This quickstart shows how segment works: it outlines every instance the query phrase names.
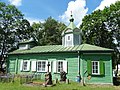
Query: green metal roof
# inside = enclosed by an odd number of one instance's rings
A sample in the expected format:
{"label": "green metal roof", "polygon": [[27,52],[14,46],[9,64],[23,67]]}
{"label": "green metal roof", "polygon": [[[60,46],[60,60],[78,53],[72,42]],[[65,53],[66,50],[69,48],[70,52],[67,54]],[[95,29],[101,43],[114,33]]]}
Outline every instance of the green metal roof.
{"label": "green metal roof", "polygon": [[43,46],[37,46],[27,50],[19,50],[19,49],[9,53],[10,54],[20,54],[35,53],[45,53],[60,52],[71,52],[82,51],[80,52],[85,51],[114,51],[111,49],[109,49],[96,46],[87,44],[83,44],[81,45],[71,46],[69,47],[65,47],[61,45],[57,45]]}
{"label": "green metal roof", "polygon": [[77,28],[75,24],[74,25],[74,20],[73,15],[71,15],[70,22],[70,23],[65,30],[70,29],[75,30],[73,29]]}
{"label": "green metal roof", "polygon": [[66,27],[62,34],[63,37],[65,33],[73,33],[74,31],[74,30],[78,29],[79,30],[74,23],[74,19],[72,14],[71,17],[69,21],[70,21],[69,25]]}
{"label": "green metal roof", "polygon": [[75,30],[73,29],[77,28],[74,23],[75,22],[70,22],[70,23],[67,27],[66,29],[70,29]]}

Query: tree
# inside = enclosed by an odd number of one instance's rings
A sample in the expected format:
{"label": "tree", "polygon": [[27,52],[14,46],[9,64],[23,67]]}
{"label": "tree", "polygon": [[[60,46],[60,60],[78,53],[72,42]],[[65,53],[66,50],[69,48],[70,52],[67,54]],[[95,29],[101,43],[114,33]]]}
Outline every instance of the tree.
{"label": "tree", "polygon": [[14,49],[14,47],[15,49],[17,45],[17,41],[18,43],[20,39],[29,38],[29,34],[28,34],[30,31],[30,26],[29,22],[25,19],[24,20],[23,15],[15,6],[11,5],[6,5],[5,3],[1,2],[0,3],[0,53],[1,51],[0,56],[0,68],[1,68],[0,70],[4,71],[3,70],[3,66],[2,66],[5,60],[5,58],[8,52]]}
{"label": "tree", "polygon": [[[120,1],[119,1],[114,4],[113,4],[109,7],[105,7],[104,10],[99,10],[95,11],[89,15],[87,15],[83,18],[82,22],[83,21],[80,27],[84,34],[83,38],[83,42],[86,43],[87,43],[103,47],[115,49],[116,49],[118,46],[120,50]],[[117,45],[115,45],[115,41],[118,42]],[[115,52],[119,54],[120,52]]]}
{"label": "tree", "polygon": [[115,53],[114,51],[114,62],[115,60],[114,64],[116,64],[120,63],[120,1],[116,2],[116,3],[111,5],[109,9],[110,9],[110,13],[108,18],[108,22],[106,22],[107,24],[108,29],[109,29],[112,34],[113,41]]}
{"label": "tree", "polygon": [[36,40],[37,41],[40,46],[40,40],[42,37],[42,29],[44,28],[42,23],[41,22],[37,23],[34,22],[32,25],[32,34],[31,34],[35,41]]}
{"label": "tree", "polygon": [[111,38],[110,36],[109,38],[110,34],[105,25],[106,19],[107,19],[105,15],[102,14],[104,13],[100,10],[96,10],[98,11],[94,11],[92,14],[85,16],[85,19],[84,17],[83,22],[80,28],[81,28],[84,34],[83,40],[86,44],[87,43],[103,47],[112,48],[109,46],[112,41],[111,42]]}
{"label": "tree", "polygon": [[57,21],[51,17],[48,17],[47,20],[46,19],[44,23],[35,23],[32,25],[33,31],[34,36],[36,36],[36,38],[39,43],[39,45],[57,45],[61,44],[61,40],[62,42],[61,38],[61,34],[62,32],[65,28],[66,27],[65,24],[62,23]]}

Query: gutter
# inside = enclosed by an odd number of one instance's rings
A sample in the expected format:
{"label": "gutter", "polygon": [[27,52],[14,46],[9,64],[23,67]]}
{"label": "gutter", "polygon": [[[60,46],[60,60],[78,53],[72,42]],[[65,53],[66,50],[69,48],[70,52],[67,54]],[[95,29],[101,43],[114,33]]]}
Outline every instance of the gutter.
{"label": "gutter", "polygon": [[80,52],[78,50],[78,74],[80,77]]}

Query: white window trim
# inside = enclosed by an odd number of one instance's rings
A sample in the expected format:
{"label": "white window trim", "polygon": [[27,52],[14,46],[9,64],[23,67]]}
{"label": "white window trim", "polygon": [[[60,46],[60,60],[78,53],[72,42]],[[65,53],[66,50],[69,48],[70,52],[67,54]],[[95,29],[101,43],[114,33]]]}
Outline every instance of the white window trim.
{"label": "white window trim", "polygon": [[57,61],[55,59],[53,62],[53,72],[56,73],[57,73]]}
{"label": "white window trim", "polygon": [[68,63],[65,59],[63,62],[63,69],[67,74],[68,72]]}
{"label": "white window trim", "polygon": [[32,60],[31,63],[31,71],[36,71],[36,60]]}
{"label": "white window trim", "polygon": [[21,60],[20,63],[20,71],[22,71],[23,67],[23,60]]}
{"label": "white window trim", "polygon": [[[28,61],[27,60],[23,60],[22,70],[24,70],[22,71],[27,71],[28,63]],[[24,68],[24,63],[27,62],[27,65],[26,70]]]}
{"label": "white window trim", "polygon": [[[22,64],[22,71],[28,71],[30,70],[30,60],[23,60]],[[27,65],[26,70],[23,69],[24,67],[23,66],[24,62],[27,62]]]}
{"label": "white window trim", "polygon": [[58,63],[59,61],[62,62],[63,62],[63,72],[64,70],[67,74],[68,70],[68,62],[65,60],[57,60],[57,61],[53,61],[53,72],[56,73],[61,73],[59,72],[58,71]]}
{"label": "white window trim", "polygon": [[[100,75],[100,62],[98,61],[92,61],[92,75]],[[97,62],[98,64],[98,73],[93,73],[93,62]]]}
{"label": "white window trim", "polygon": [[71,41],[71,35],[68,35],[67,37],[67,41]]}
{"label": "white window trim", "polygon": [[[47,72],[47,67],[48,61],[44,60],[38,60],[37,63],[37,72]],[[45,71],[39,71],[38,68],[38,62],[45,62],[46,63],[45,66]]]}
{"label": "white window trim", "polygon": [[[58,60],[57,63],[57,73],[61,73],[58,71],[58,62],[60,62],[64,63],[64,60]],[[65,66],[63,66],[62,69],[65,69],[63,67]]]}
{"label": "white window trim", "polygon": [[[52,61],[48,61],[50,65],[49,68],[49,72],[52,72]],[[48,70],[48,69],[47,68],[47,70]]]}
{"label": "white window trim", "polygon": [[[65,47],[70,46],[74,46],[74,39],[73,34],[66,34],[65,37]],[[68,40],[68,38],[70,35],[70,40]],[[67,44],[70,42],[71,42],[71,44]]]}

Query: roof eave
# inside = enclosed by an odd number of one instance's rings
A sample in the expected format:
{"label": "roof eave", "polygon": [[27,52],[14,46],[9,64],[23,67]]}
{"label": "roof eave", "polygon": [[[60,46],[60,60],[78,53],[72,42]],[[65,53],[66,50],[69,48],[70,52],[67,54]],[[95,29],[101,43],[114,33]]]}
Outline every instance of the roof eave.
{"label": "roof eave", "polygon": [[7,55],[12,55],[25,54],[42,54],[55,53],[74,53],[79,51],[55,51],[53,52],[38,52],[26,53],[10,53]]}
{"label": "roof eave", "polygon": [[80,50],[80,52],[89,52],[93,53],[91,52],[95,53],[99,52],[110,53],[114,52],[114,50]]}
{"label": "roof eave", "polygon": [[90,53],[88,52],[93,53],[101,53],[99,52],[107,53],[111,53],[115,51],[113,50],[75,50],[73,51],[60,51],[46,52],[35,52],[21,53],[10,53],[7,55],[12,55],[25,54],[42,54],[55,53],[75,53],[79,51],[79,52],[84,53],[85,52],[86,54],[86,52]]}

